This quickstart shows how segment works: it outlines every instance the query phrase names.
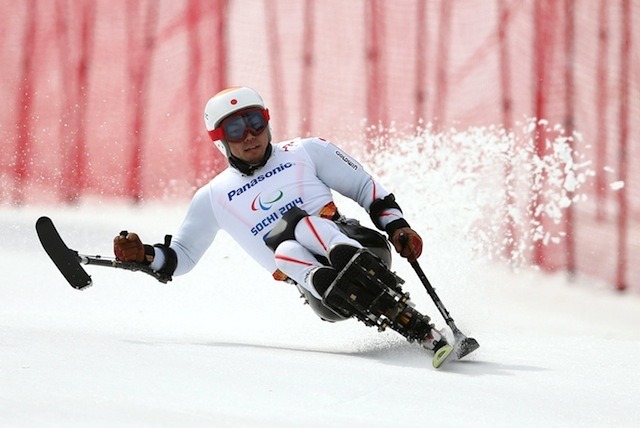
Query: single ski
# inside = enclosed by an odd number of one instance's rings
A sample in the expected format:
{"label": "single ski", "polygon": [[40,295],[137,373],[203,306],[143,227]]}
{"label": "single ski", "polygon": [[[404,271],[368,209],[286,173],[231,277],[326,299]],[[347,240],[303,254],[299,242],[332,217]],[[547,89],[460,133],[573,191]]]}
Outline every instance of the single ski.
{"label": "single ski", "polygon": [[433,367],[437,369],[441,367],[446,362],[453,359],[459,360],[479,348],[479,345],[476,340],[472,338],[464,337],[465,338],[460,338],[452,345],[444,345],[434,352],[433,361]]}
{"label": "single ski", "polygon": [[81,260],[77,252],[69,249],[60,236],[50,218],[46,217],[40,217],[36,223],[36,230],[41,243],[44,249],[58,269],[72,287],[81,290],[93,285],[91,278],[83,268],[80,263]]}
{"label": "single ski", "polygon": [[450,357],[454,350],[453,346],[447,344],[447,345],[442,346],[434,352],[433,361],[433,367],[437,369],[443,365]]}

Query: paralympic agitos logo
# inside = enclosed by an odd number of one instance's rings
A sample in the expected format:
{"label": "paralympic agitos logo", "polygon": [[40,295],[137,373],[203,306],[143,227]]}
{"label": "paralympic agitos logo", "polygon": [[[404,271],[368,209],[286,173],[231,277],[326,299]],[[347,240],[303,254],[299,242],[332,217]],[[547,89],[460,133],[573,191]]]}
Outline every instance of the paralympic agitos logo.
{"label": "paralympic agitos logo", "polygon": [[283,198],[284,193],[280,190],[274,192],[266,194],[261,193],[256,196],[253,201],[251,205],[251,210],[256,211],[259,209],[266,211],[270,210],[275,203]]}
{"label": "paralympic agitos logo", "polygon": [[249,182],[243,185],[242,187],[229,191],[227,195],[230,202],[233,198],[242,194],[261,182],[293,166],[294,164],[290,162],[286,162],[288,163],[281,164],[267,172],[258,176],[254,178]]}

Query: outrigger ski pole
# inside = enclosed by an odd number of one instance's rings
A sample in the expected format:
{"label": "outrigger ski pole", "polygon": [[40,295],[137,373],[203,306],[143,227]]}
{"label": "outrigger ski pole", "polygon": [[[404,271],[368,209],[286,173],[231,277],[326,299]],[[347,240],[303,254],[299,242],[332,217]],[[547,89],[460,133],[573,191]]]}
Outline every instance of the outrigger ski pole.
{"label": "outrigger ski pole", "polygon": [[58,269],[72,287],[81,290],[92,285],[92,279],[87,273],[81,265],[93,265],[109,267],[133,271],[140,271],[152,276],[160,282],[165,283],[171,280],[171,276],[154,271],[147,266],[133,262],[124,262],[117,259],[104,257],[99,255],[92,256],[81,254],[74,250],[68,248],[60,236],[50,218],[46,217],[40,217],[36,223],[36,230],[42,246]]}
{"label": "outrigger ski pole", "polygon": [[[465,335],[458,329],[449,313],[437,294],[436,295],[435,289],[431,284],[419,264],[417,261],[409,261],[434,303],[451,329],[454,335],[455,343],[455,352],[458,359],[462,358],[479,348],[479,344],[474,338],[470,338]],[[399,239],[403,246],[406,245],[408,238],[404,232],[400,232]]]}
{"label": "outrigger ski pole", "polygon": [[468,337],[465,335],[458,329],[449,313],[435,291],[435,289],[431,284],[417,261],[409,262],[415,271],[438,309],[444,318],[447,324],[452,330],[456,342],[454,347],[457,358],[459,359],[469,354],[479,348],[478,342],[473,338]]}

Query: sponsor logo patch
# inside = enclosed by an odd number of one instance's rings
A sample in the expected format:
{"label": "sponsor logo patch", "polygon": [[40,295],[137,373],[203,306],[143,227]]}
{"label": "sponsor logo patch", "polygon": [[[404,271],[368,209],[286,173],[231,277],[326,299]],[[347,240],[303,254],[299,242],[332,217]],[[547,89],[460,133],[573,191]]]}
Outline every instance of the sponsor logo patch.
{"label": "sponsor logo patch", "polygon": [[294,164],[290,162],[282,164],[263,174],[261,174],[254,178],[252,180],[241,187],[236,189],[230,190],[227,195],[229,201],[232,201],[234,197],[238,196],[244,193],[249,190],[256,185],[263,181],[268,179],[281,172],[287,170],[285,169],[291,168]]}
{"label": "sponsor logo patch", "polygon": [[336,149],[335,154],[354,170],[358,170],[358,165],[346,155],[341,152],[337,150]]}

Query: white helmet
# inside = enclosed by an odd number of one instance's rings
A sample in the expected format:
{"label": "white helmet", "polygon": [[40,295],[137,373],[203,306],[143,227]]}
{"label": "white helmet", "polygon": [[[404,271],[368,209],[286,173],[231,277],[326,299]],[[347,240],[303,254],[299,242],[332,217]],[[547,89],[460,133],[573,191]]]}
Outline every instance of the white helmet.
{"label": "white helmet", "polygon": [[239,111],[252,107],[259,107],[266,110],[262,97],[253,89],[246,87],[232,87],[217,93],[207,102],[204,113],[204,117],[206,128],[210,135],[216,146],[226,158],[231,158],[231,153],[228,144],[225,140],[218,139],[214,137],[212,132],[216,129],[225,118]]}

